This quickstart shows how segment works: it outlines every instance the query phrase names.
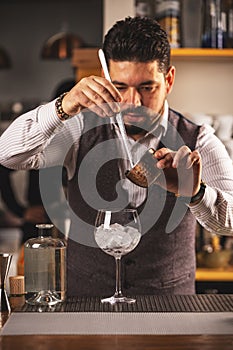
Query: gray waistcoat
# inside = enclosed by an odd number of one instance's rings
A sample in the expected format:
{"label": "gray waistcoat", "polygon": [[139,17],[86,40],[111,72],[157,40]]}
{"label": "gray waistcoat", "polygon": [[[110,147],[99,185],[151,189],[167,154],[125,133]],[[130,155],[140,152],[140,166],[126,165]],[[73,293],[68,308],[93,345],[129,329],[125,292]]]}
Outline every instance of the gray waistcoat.
{"label": "gray waistcoat", "polygon": [[[69,202],[73,212],[71,233],[68,245],[68,295],[88,295],[108,296],[113,294],[115,289],[115,265],[114,258],[101,251],[96,245],[94,239],[94,225],[96,214],[96,209],[105,207],[109,208],[119,206],[118,204],[127,206],[128,200],[127,194],[118,183],[120,179],[116,158],[121,157],[117,153],[116,142],[119,142],[114,133],[110,124],[106,123],[106,119],[97,118],[91,113],[85,116],[85,125],[84,132],[81,138],[75,175],[68,185]],[[146,201],[138,209],[140,215],[143,231],[143,235],[139,244],[132,252],[122,258],[122,289],[127,295],[144,294],[194,294],[195,270],[195,231],[196,221],[184,203],[176,198],[173,194],[165,191],[155,184],[149,188]],[[183,143],[194,150],[199,128],[176,112],[170,110],[168,131],[158,147],[166,146],[176,151]]]}

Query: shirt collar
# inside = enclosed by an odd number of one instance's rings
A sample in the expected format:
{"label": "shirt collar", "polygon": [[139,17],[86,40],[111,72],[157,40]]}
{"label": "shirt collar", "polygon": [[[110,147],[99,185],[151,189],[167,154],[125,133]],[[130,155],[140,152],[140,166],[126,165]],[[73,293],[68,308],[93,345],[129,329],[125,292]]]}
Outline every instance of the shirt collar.
{"label": "shirt collar", "polygon": [[169,106],[167,100],[165,100],[164,106],[164,110],[162,115],[161,118],[160,125],[162,128],[163,129],[162,134],[164,136],[166,134],[168,125],[168,120]]}

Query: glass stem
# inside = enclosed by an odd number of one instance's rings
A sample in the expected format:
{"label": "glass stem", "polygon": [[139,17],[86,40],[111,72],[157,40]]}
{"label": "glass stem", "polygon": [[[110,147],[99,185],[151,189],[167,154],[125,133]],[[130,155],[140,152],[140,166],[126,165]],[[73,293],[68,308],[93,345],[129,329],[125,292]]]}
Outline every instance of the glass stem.
{"label": "glass stem", "polygon": [[116,267],[116,288],[115,295],[113,296],[118,297],[122,297],[121,286],[121,257],[115,257]]}

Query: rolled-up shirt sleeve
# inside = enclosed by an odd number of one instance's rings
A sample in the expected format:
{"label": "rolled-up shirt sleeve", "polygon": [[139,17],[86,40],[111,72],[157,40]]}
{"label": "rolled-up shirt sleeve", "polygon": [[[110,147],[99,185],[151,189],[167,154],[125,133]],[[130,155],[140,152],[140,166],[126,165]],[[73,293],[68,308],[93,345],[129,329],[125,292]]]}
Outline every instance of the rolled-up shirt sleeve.
{"label": "rolled-up shirt sleeve", "polygon": [[197,140],[197,148],[201,155],[202,159],[202,178],[206,185],[205,195],[199,203],[190,207],[191,211],[201,225],[209,231],[215,233],[226,235],[233,235],[233,166],[232,161],[227,152],[224,145],[222,143],[214,134],[214,130],[208,126],[203,126],[200,130],[199,136]]}
{"label": "rolled-up shirt sleeve", "polygon": [[[0,139],[0,163],[9,168],[18,170],[27,169],[37,169],[51,166],[64,165],[67,160],[67,152],[71,150],[77,152],[80,137],[82,132],[83,122],[81,116],[76,116],[66,122],[62,122],[58,117],[55,110],[55,101],[51,101],[32,110],[18,117],[7,129],[2,135]],[[71,178],[75,168],[75,156],[70,152],[69,158],[68,176]]]}
{"label": "rolled-up shirt sleeve", "polygon": [[[17,118],[8,128],[3,134],[0,139],[0,162],[6,167],[14,169],[36,169],[58,165],[62,165],[66,167],[69,180],[73,177],[75,171],[80,138],[82,134],[84,122],[82,113],[64,122],[61,121],[56,114],[55,107],[55,101],[51,101]],[[210,127],[205,125],[201,127],[197,140],[196,149],[200,152],[202,159],[202,179],[207,185],[204,197],[198,204],[190,206],[190,210],[202,226],[211,232],[227,235],[233,235],[233,165],[224,145],[214,134],[214,130]]]}

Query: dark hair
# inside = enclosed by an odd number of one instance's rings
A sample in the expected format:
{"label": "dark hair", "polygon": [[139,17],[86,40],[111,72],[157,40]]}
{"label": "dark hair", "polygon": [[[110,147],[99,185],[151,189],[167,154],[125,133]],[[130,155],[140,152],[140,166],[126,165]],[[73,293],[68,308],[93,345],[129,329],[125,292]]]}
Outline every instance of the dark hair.
{"label": "dark hair", "polygon": [[107,62],[110,58],[115,61],[129,61],[146,62],[157,61],[158,63],[159,70],[164,73],[168,71],[170,64],[170,47],[167,35],[165,31],[161,27],[157,21],[151,18],[136,16],[138,17],[127,17],[123,20],[117,21],[113,27],[109,30],[104,39],[103,48]]}

